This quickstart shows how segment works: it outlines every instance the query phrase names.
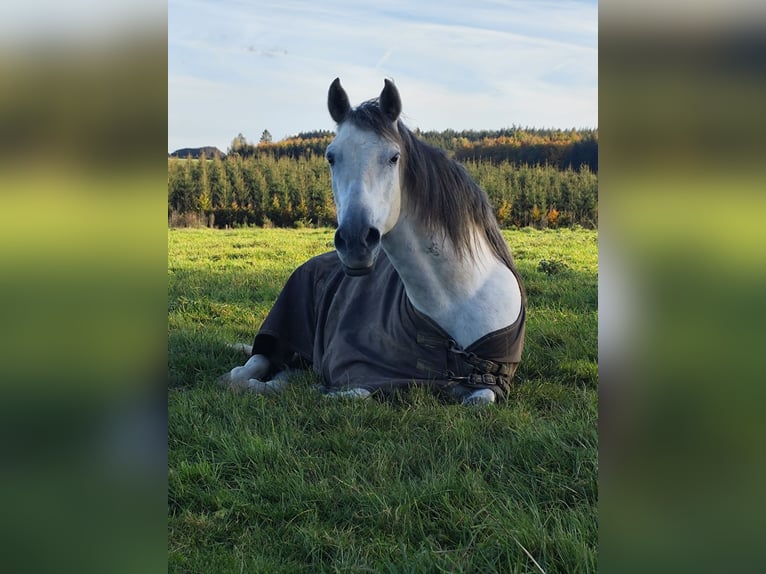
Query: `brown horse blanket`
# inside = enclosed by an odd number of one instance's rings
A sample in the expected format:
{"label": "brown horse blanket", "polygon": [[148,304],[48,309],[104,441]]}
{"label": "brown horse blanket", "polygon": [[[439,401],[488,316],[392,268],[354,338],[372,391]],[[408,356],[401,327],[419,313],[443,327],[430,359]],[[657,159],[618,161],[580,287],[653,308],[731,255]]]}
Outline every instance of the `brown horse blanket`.
{"label": "brown horse blanket", "polygon": [[[362,277],[348,277],[343,270],[335,251],[314,257],[296,269],[287,282],[255,338],[252,353],[269,356],[275,371],[300,362],[311,365],[331,390],[363,388],[373,392],[391,390],[412,385],[431,385],[443,390],[466,384],[471,389],[492,388],[501,399],[507,391],[520,359],[524,341],[526,312],[524,303],[519,317],[513,325],[486,335],[463,350],[437,324],[414,308],[407,297],[402,281],[383,250],[379,255],[372,271]],[[503,375],[495,380],[491,373]]]}

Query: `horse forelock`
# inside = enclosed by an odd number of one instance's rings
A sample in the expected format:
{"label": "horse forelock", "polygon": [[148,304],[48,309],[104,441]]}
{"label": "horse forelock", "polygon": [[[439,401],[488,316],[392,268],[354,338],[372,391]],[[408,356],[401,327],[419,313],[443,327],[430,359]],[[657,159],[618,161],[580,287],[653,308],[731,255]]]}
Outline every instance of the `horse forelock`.
{"label": "horse forelock", "polygon": [[471,256],[475,251],[477,234],[482,234],[500,260],[510,268],[514,268],[512,256],[502,235],[485,192],[476,184],[462,165],[446,156],[445,152],[423,142],[399,119],[394,124],[384,115],[377,98],[364,102],[350,111],[344,120],[401,145],[403,181],[402,189],[415,215],[425,226],[430,233],[446,235],[461,256]]}
{"label": "horse forelock", "polygon": [[393,123],[385,117],[380,107],[379,98],[375,98],[364,102],[350,111],[342,123],[348,122],[361,129],[370,131],[383,138],[398,143],[401,141],[397,128],[397,124]]}

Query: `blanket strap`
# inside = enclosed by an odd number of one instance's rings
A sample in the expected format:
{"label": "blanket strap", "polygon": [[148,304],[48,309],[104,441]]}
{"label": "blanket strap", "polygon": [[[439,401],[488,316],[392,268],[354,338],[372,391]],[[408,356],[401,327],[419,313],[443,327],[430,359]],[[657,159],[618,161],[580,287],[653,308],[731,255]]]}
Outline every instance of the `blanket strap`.
{"label": "blanket strap", "polygon": [[474,372],[466,376],[458,376],[451,372],[446,374],[451,384],[461,384],[469,387],[484,388],[491,388],[501,398],[511,391],[512,385],[512,380],[516,365],[497,362],[481,358],[474,353],[465,351],[454,339],[439,338],[420,333],[416,336],[418,344],[431,347],[446,347],[449,352],[459,355],[468,368]]}

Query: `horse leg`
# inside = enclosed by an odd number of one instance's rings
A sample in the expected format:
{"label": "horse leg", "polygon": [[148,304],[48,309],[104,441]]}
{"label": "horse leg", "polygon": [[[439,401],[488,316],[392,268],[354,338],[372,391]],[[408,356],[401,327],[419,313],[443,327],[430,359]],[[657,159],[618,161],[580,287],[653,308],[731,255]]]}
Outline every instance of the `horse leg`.
{"label": "horse leg", "polygon": [[462,385],[457,385],[452,390],[452,394],[462,405],[469,406],[476,406],[490,404],[496,402],[496,394],[490,389],[486,388],[473,390]]}
{"label": "horse leg", "polygon": [[360,388],[354,388],[356,389],[333,391],[327,392],[324,396],[332,398],[343,398],[360,399],[364,399],[368,398],[372,393],[366,389]]}
{"label": "horse leg", "polygon": [[479,405],[484,405],[494,403],[496,400],[496,394],[490,389],[480,389],[473,392],[462,400],[461,404],[466,406]]}
{"label": "horse leg", "polygon": [[235,367],[228,373],[221,376],[218,380],[220,386],[234,390],[245,388],[251,379],[260,379],[266,376],[270,367],[270,360],[264,355],[257,354],[250,357],[246,363],[242,366]]}
{"label": "horse leg", "polygon": [[257,378],[250,378],[242,389],[256,394],[268,394],[281,392],[288,385],[289,370],[286,369],[277,373],[268,381],[262,381]]}
{"label": "horse leg", "polygon": [[248,357],[252,355],[253,346],[248,344],[240,343],[234,343],[227,346],[242,353],[248,356]]}

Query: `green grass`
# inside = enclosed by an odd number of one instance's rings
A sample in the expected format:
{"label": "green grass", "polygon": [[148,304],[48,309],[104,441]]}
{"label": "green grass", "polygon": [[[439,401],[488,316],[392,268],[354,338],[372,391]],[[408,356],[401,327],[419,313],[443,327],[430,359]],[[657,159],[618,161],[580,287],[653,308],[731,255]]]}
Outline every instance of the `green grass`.
{"label": "green grass", "polygon": [[506,403],[476,410],[444,403],[422,390],[383,401],[328,400],[312,390],[314,374],[299,375],[285,394],[274,396],[233,395],[218,389],[214,379],[244,359],[226,346],[227,342],[250,342],[292,269],[312,255],[331,249],[331,230],[244,229],[227,231],[176,229],[169,232],[169,572],[594,572],[597,568],[597,232],[583,230],[505,231],[528,291],[529,305],[526,348],[516,378],[521,384]]}

